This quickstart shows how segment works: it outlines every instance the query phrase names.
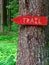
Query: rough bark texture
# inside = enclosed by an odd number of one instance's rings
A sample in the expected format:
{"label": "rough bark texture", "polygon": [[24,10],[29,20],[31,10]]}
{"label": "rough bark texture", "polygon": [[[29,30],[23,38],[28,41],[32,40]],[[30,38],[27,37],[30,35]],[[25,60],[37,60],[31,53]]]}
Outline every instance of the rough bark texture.
{"label": "rough bark texture", "polygon": [[[46,65],[47,63],[46,50],[46,45],[45,47],[46,42],[45,37],[45,27],[37,26],[31,26],[25,25],[27,26],[23,25],[25,26],[21,25],[19,27],[19,42],[18,43],[19,47],[18,51],[19,49],[18,54],[18,56],[16,65]],[[20,14],[24,16],[25,15],[33,15],[42,16],[46,16],[47,14],[47,8],[46,10],[47,6],[47,1],[45,0],[19,0],[20,10]]]}

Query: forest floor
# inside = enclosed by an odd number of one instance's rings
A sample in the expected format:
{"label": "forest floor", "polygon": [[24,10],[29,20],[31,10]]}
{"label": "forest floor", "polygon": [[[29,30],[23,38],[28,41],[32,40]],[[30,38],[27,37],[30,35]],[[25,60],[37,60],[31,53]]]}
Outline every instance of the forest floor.
{"label": "forest floor", "polygon": [[[13,28],[12,26],[13,30],[12,28],[13,31],[5,32],[2,34],[0,34],[0,65],[15,65],[16,64],[16,60],[18,47],[18,31],[17,33],[16,28],[17,28],[19,27]],[[15,30],[14,31],[14,29],[15,29]]]}

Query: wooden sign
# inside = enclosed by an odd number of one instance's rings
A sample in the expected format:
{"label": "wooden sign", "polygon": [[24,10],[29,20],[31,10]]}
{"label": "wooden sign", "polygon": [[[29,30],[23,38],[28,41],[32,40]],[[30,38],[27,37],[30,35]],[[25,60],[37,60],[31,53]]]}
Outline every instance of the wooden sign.
{"label": "wooden sign", "polygon": [[13,21],[18,24],[25,25],[37,25],[46,26],[48,21],[48,17],[44,16],[19,16],[17,17],[12,19],[12,21]]}

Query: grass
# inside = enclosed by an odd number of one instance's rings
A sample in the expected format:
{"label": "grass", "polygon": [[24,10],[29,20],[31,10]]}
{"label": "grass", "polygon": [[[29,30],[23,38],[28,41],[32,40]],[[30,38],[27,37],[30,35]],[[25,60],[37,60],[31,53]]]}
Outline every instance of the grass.
{"label": "grass", "polygon": [[[14,63],[16,62],[17,50],[18,46],[17,43],[12,43],[14,44],[11,43],[4,42],[0,43],[0,65],[12,65]],[[2,63],[3,63],[4,64],[2,64]],[[12,63],[12,64],[11,64],[11,63]]]}
{"label": "grass", "polygon": [[15,65],[16,63],[17,54],[18,46],[18,31],[17,27],[14,27],[17,25],[12,25],[12,31],[8,32],[10,31],[6,32],[8,30],[5,30],[5,32],[1,34],[0,35],[0,65]]}

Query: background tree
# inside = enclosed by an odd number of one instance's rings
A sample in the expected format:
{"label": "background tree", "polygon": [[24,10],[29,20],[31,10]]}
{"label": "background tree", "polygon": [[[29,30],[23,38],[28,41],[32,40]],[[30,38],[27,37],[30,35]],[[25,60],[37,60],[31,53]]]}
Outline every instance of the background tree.
{"label": "background tree", "polygon": [[[2,31],[5,30],[6,27],[8,32],[8,30],[11,30],[11,25],[14,25],[10,23],[12,23],[11,20],[12,18],[17,16],[19,14],[18,7],[19,9],[19,4],[18,0],[5,0],[7,1],[3,0],[0,0],[0,6],[1,4],[0,9],[0,21],[1,19],[0,26],[0,31],[4,32]],[[16,28],[18,28],[18,25],[16,25]]]}
{"label": "background tree", "polygon": [[[7,7],[6,5],[8,15],[7,13],[7,15],[8,27],[10,30],[11,26],[11,22],[12,24],[11,20],[12,18],[18,16],[19,12],[19,4],[18,0],[11,0],[7,1]],[[16,25],[17,30],[18,29],[18,25]]]}
{"label": "background tree", "polygon": [[0,0],[0,33],[3,32],[4,28],[4,10],[3,5],[4,7],[4,1],[2,0]]}
{"label": "background tree", "polygon": [[[7,8],[7,21],[8,29],[11,30],[11,8],[9,8],[11,7]],[[7,0],[7,6],[11,6],[10,5],[11,0]]]}

